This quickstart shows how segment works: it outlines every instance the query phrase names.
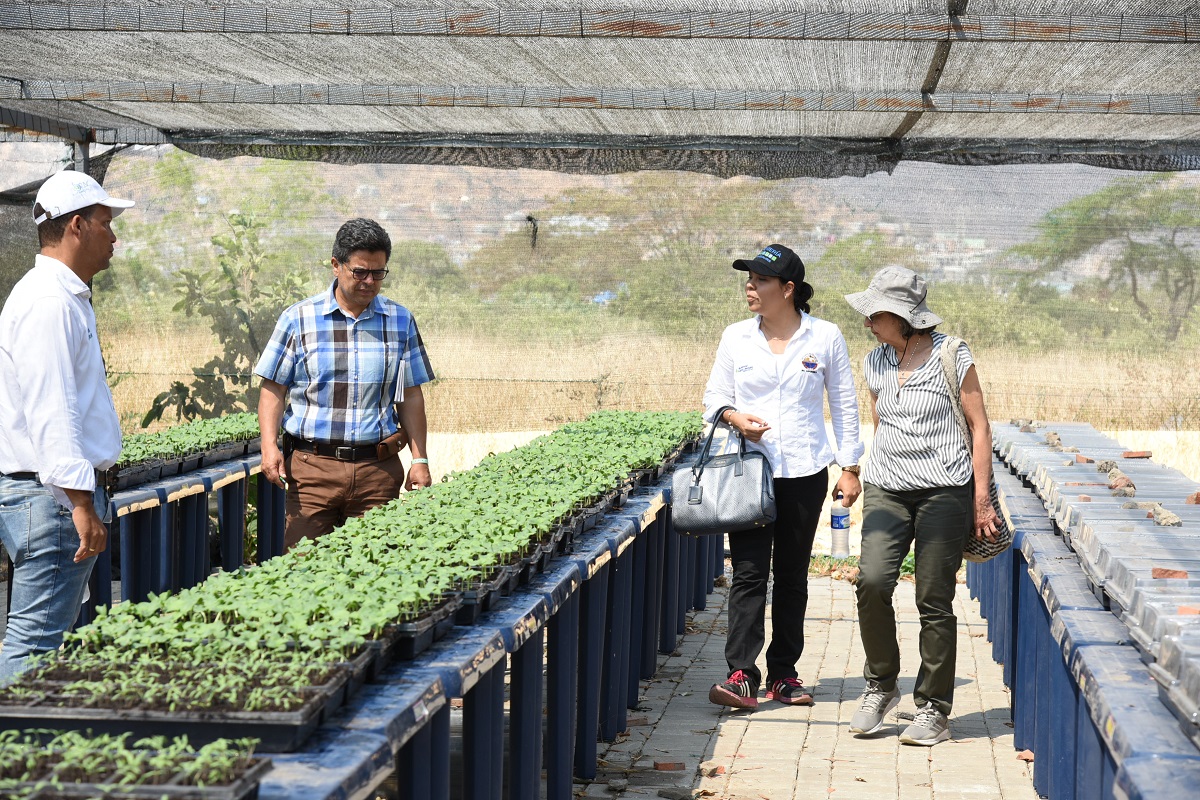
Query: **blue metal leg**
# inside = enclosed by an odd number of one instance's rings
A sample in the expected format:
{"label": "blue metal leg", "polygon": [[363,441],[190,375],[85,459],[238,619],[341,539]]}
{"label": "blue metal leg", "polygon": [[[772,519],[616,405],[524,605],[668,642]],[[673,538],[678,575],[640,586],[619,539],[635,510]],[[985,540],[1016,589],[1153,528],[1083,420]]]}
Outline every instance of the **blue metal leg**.
{"label": "blue metal leg", "polygon": [[227,571],[234,571],[242,567],[244,555],[246,497],[246,481],[237,481],[216,490],[218,501],[218,517],[220,532],[222,568]]}
{"label": "blue metal leg", "polygon": [[709,540],[714,537],[704,537],[697,542],[696,551],[696,557],[693,574],[693,591],[691,601],[691,608],[700,612],[705,609],[707,604],[707,595],[711,592],[712,574],[711,560],[712,550]]}
{"label": "blue metal leg", "polygon": [[1078,703],[1078,692],[1066,665],[1061,658],[1061,650],[1051,654],[1050,697],[1048,701],[1053,710],[1050,714],[1049,751],[1050,766],[1048,789],[1048,796],[1057,800],[1075,800],[1074,774],[1076,753],[1075,738],[1075,716]]}
{"label": "blue metal leg", "polygon": [[1011,572],[1012,552],[1011,548],[998,556],[988,565],[996,595],[995,614],[998,631],[991,637],[993,661],[1003,664],[1010,636],[1012,599],[1010,583],[1005,578]]}
{"label": "blue metal leg", "polygon": [[395,759],[395,774],[397,778],[400,797],[406,800],[418,800],[432,796],[432,772],[426,767],[432,762],[434,745],[432,727],[428,725],[421,727],[399,751]]}
{"label": "blue metal leg", "polygon": [[180,576],[180,588],[188,588],[196,585],[203,581],[207,575],[208,555],[208,495],[203,493],[184,498],[179,502],[181,521],[180,553],[183,560]]}
{"label": "blue metal leg", "polygon": [[1014,747],[1019,750],[1034,748],[1032,719],[1036,713],[1034,682],[1036,666],[1036,651],[1034,636],[1036,621],[1034,614],[1041,613],[1042,605],[1039,597],[1032,587],[1032,582],[1026,573],[1020,577],[1018,610],[1020,615],[1016,625],[1017,639],[1014,661],[1011,697],[1014,727]]}
{"label": "blue metal leg", "polygon": [[697,548],[697,542],[694,537],[675,534],[677,542],[680,548],[679,589],[676,613],[677,617],[676,631],[677,635],[683,635],[686,631],[686,615],[692,604],[694,590],[693,585]]}
{"label": "blue metal leg", "polygon": [[449,800],[450,796],[450,706],[447,702],[433,716],[428,726],[431,731],[432,742],[430,764],[430,800]]}
{"label": "blue metal leg", "polygon": [[1023,577],[1027,575],[1027,563],[1022,553],[1017,550],[1011,550],[1011,569],[1000,578],[1009,584],[1010,606],[1010,622],[1007,647],[1003,664],[1003,683],[1012,690],[1010,697],[1015,694],[1014,679],[1017,658],[1019,621],[1022,611],[1021,607],[1022,597],[1020,589]]}
{"label": "blue metal leg", "polygon": [[578,704],[575,752],[575,774],[581,778],[590,779],[595,778],[598,749],[597,742],[599,727],[600,697],[604,665],[604,652],[609,564],[604,564],[591,578],[584,581],[581,588],[582,626],[579,638],[579,665]]}
{"label": "blue metal leg", "polygon": [[563,602],[557,614],[551,617],[548,624],[547,683],[547,741],[545,746],[547,775],[547,800],[573,800],[572,766],[574,762],[575,722],[579,644],[580,593],[576,592]]}
{"label": "blue metal leg", "polygon": [[[663,603],[660,625],[660,638],[658,648],[660,653],[668,655],[675,651],[677,640],[680,568],[680,535],[668,527],[663,526],[662,536],[664,540],[662,570],[664,577],[664,584],[662,593]],[[660,514],[660,521],[666,516]]]}
{"label": "blue metal leg", "polygon": [[152,557],[151,590],[157,593],[169,592],[179,588],[176,572],[178,562],[178,538],[174,523],[175,509],[173,505],[156,507],[151,510],[152,528]]}
{"label": "blue metal leg", "polygon": [[[649,601],[647,591],[647,565],[650,537],[642,533],[636,537],[633,545],[628,550],[632,559],[631,574],[632,590],[630,613],[630,628],[629,632],[630,650],[629,672],[626,678],[626,704],[628,708],[637,708],[640,691],[639,682],[642,676],[642,665],[646,644],[646,608]],[[652,655],[654,650],[652,641],[649,649]]]}
{"label": "blue metal leg", "polygon": [[605,659],[600,704],[600,738],[607,742],[615,741],[618,735],[626,729],[627,691],[630,662],[629,634],[632,580],[632,549],[627,549],[609,568],[609,611],[607,615]]}
{"label": "blue metal leg", "polygon": [[657,672],[657,655],[663,598],[663,564],[665,541],[663,534],[663,519],[661,515],[641,535],[647,537],[646,588],[642,634],[641,660],[639,676],[643,679],[650,679]]}
{"label": "blue metal leg", "polygon": [[1049,732],[1049,716],[1058,710],[1052,707],[1048,691],[1051,649],[1055,644],[1049,629],[1049,615],[1044,606],[1040,604],[1035,614],[1037,626],[1033,634],[1036,648],[1034,683],[1034,694],[1030,707],[1033,724],[1033,750],[1035,755],[1033,775],[1034,789],[1042,796],[1048,796],[1050,757]]}
{"label": "blue metal leg", "polygon": [[138,602],[146,600],[152,588],[150,582],[152,572],[151,547],[154,508],[130,513],[120,518],[119,525],[121,541],[121,590],[122,600]]}
{"label": "blue metal leg", "polygon": [[537,800],[540,796],[540,775],[542,763],[542,724],[543,690],[542,676],[544,629],[538,629],[510,656],[512,661],[510,682],[511,702],[509,737],[510,765],[510,777],[509,800]]}
{"label": "blue metal leg", "polygon": [[285,514],[285,494],[281,488],[269,482],[260,473],[257,478],[258,526],[257,559],[260,564],[267,560],[283,553]]}
{"label": "blue metal leg", "polygon": [[501,800],[503,759],[503,686],[504,670],[501,664],[484,673],[476,684],[463,698],[463,757],[464,761],[463,790],[465,800]]}

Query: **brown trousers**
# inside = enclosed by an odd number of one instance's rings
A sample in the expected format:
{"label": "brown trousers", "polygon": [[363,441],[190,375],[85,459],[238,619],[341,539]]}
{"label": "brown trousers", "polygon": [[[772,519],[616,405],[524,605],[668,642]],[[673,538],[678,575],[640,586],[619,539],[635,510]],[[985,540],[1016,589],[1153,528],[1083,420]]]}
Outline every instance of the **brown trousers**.
{"label": "brown trousers", "polygon": [[296,450],[286,459],[285,468],[289,483],[285,504],[285,552],[303,539],[316,538],[329,532],[350,518],[360,516],[368,510],[397,498],[402,491],[406,469],[398,456],[376,461],[349,462]]}

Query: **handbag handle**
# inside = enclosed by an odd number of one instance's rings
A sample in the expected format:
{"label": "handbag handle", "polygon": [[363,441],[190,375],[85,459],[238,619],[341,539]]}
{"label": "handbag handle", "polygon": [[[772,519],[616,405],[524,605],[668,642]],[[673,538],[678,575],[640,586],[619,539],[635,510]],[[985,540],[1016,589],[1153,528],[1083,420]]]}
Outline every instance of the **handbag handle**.
{"label": "handbag handle", "polygon": [[963,342],[961,338],[947,337],[941,353],[941,363],[944,375],[948,385],[954,414],[960,430],[964,437],[968,453],[973,455],[973,442],[962,405],[960,385],[958,379],[956,364],[958,350]]}
{"label": "handbag handle", "polygon": [[[710,451],[717,427],[721,422],[722,415],[728,410],[736,410],[734,405],[725,405],[718,409],[714,416],[714,420],[700,453],[695,463],[692,467],[693,483],[698,484],[705,466],[710,460]],[[730,427],[738,438],[739,442],[739,454],[745,456],[745,440],[737,430]]]}

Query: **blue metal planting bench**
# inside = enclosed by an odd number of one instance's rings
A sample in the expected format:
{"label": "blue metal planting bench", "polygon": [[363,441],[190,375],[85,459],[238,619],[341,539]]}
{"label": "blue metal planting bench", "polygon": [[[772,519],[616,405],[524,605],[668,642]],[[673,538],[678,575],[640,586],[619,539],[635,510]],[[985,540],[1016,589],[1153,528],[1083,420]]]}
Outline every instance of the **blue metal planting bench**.
{"label": "blue metal planting bench", "polygon": [[[675,651],[689,608],[702,609],[723,566],[723,537],[683,538],[670,527],[669,473],[654,484],[635,490],[621,506],[601,516],[540,574],[497,602],[471,626],[458,626],[413,660],[394,664],[361,690],[296,753],[271,755],[275,768],[264,777],[258,796],[266,800],[333,800],[365,797],[395,770],[404,797],[449,798],[452,778],[460,781],[463,798],[502,798],[507,740],[509,797],[518,800],[572,798],[572,779],[596,776],[597,741],[613,741],[626,728],[627,710],[637,706],[640,682],[656,673],[658,655]],[[245,514],[250,481],[257,481],[257,561],[282,553],[284,492],[262,479],[258,453],[114,494],[110,535],[119,544],[121,600],[142,601],[152,592],[177,591],[199,583],[210,573],[209,512],[215,496],[222,569],[239,569],[245,549]],[[90,601],[80,622],[91,619],[97,604],[112,605],[112,551],[100,555],[93,577]],[[462,698],[462,773],[451,776],[451,699]],[[506,672],[510,689],[508,721],[505,725],[504,692]]]}

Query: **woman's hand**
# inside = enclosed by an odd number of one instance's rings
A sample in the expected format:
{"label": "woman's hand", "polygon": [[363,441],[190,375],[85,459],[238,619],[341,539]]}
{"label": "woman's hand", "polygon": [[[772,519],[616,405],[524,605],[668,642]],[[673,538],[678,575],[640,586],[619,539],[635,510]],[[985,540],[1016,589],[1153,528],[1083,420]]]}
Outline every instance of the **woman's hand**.
{"label": "woman's hand", "polygon": [[747,441],[758,442],[766,431],[770,430],[770,426],[763,420],[753,415],[737,412],[730,412],[725,415],[726,422],[737,430]]}
{"label": "woman's hand", "polygon": [[848,508],[854,505],[862,491],[861,483],[859,477],[852,473],[843,471],[831,493],[834,502],[837,502],[837,496],[840,491],[843,497],[842,505]]}
{"label": "woman's hand", "polygon": [[998,534],[998,524],[999,520],[991,501],[988,489],[984,488],[982,496],[977,496],[975,503],[975,537],[981,540],[995,541]]}

